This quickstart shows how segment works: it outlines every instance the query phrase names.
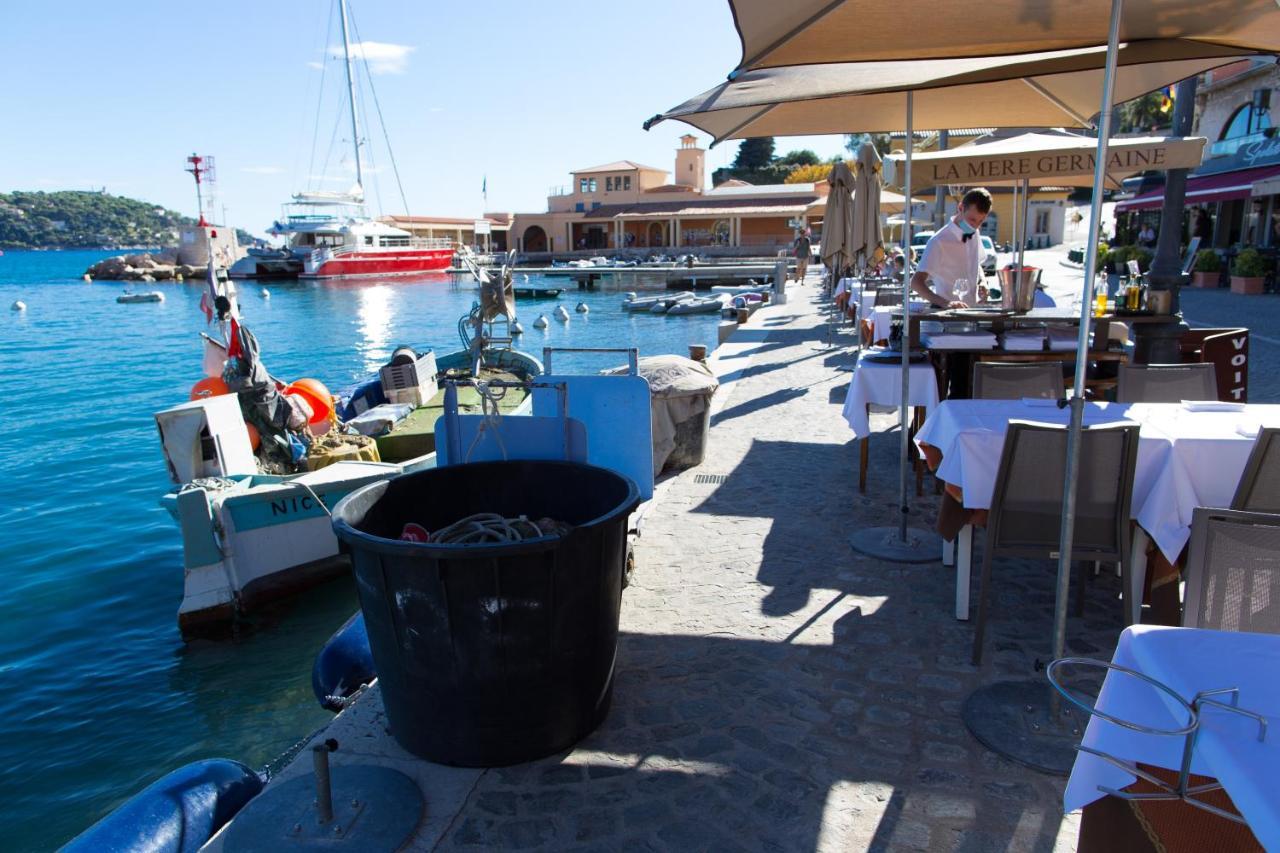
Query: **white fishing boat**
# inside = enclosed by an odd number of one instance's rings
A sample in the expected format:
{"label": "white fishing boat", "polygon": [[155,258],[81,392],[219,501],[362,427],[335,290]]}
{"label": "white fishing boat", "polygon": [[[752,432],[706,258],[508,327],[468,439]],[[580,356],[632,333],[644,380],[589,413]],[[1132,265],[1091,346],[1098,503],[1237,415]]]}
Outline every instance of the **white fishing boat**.
{"label": "white fishing boat", "polygon": [[149,292],[126,293],[117,297],[116,302],[122,304],[153,303],[163,302],[165,298],[164,294],[159,291],[147,291]]}
{"label": "white fishing boat", "polygon": [[[361,485],[435,465],[435,428],[445,402],[437,378],[461,379],[475,374],[524,383],[543,372],[539,359],[510,348],[510,336],[495,336],[495,325],[515,315],[507,269],[501,285],[482,291],[481,301],[463,321],[464,348],[436,359],[433,354],[412,354],[412,368],[395,363],[353,389],[335,410],[324,438],[316,439],[312,424],[276,429],[263,422],[256,407],[280,386],[257,361],[256,341],[239,358],[254,361],[251,375],[265,377],[261,383],[247,383],[237,392],[202,396],[155,415],[171,479],[179,485],[161,500],[180,526],[183,543],[184,593],[177,619],[185,635],[221,626],[268,601],[281,598],[349,569],[332,532],[328,511],[336,501]],[[224,342],[205,336],[205,359],[208,388],[224,383],[221,374],[231,375],[229,333]],[[337,427],[361,416],[366,424],[377,408],[391,409],[386,430],[373,437],[347,437]],[[229,327],[236,316],[233,289],[210,273],[210,304],[216,304],[220,320]],[[498,405],[504,414],[524,414],[530,410],[529,394],[512,388]],[[280,449],[308,444],[292,465],[281,465]],[[477,410],[482,404],[473,388],[460,404]]]}

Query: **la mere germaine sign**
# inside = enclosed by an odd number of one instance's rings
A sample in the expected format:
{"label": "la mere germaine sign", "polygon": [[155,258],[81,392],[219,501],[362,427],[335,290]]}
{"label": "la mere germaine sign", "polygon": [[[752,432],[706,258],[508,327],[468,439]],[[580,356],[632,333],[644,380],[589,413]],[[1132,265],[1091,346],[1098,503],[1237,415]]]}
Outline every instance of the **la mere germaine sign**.
{"label": "la mere germaine sign", "polygon": [[[1015,156],[1001,156],[933,164],[931,179],[932,184],[967,184],[988,181],[1002,181],[1060,176],[1074,176],[1092,174],[1097,156],[1091,152],[1060,152],[1042,154]],[[1133,172],[1163,168],[1167,160],[1167,148],[1153,148],[1112,151],[1108,157],[1108,172]]]}

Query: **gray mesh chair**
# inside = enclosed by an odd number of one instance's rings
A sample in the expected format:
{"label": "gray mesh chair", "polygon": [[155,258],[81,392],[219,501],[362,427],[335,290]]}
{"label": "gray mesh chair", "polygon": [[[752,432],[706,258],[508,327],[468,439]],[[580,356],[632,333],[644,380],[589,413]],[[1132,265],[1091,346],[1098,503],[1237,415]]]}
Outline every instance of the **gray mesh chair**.
{"label": "gray mesh chair", "polygon": [[1215,364],[1198,364],[1142,365],[1120,365],[1118,369],[1118,382],[1116,400],[1121,403],[1175,403],[1184,400],[1206,401],[1218,399]]}
{"label": "gray mesh chair", "polygon": [[[991,567],[995,556],[1054,559],[1060,544],[1060,530],[1068,432],[1066,426],[1010,421],[1005,439],[987,524],[973,655],[973,665],[980,665],[989,604],[992,596]],[[1072,553],[1076,560],[1120,563],[1124,590],[1129,590],[1130,528],[1130,504],[1138,447],[1138,426],[1134,424],[1108,424],[1084,428],[1082,433]]]}
{"label": "gray mesh chair", "polygon": [[882,287],[875,292],[874,306],[894,306],[902,304],[902,293],[900,289],[892,287]]}
{"label": "gray mesh chair", "polygon": [[973,366],[972,398],[977,399],[1010,399],[1033,398],[1060,399],[1064,397],[1064,381],[1060,363],[1056,362],[1025,364],[1012,364],[989,362],[976,362]]}
{"label": "gray mesh chair", "polygon": [[1263,428],[1259,432],[1231,504],[1231,509],[1271,513],[1280,513],[1280,439],[1280,428]]}
{"label": "gray mesh chair", "polygon": [[1217,630],[1280,634],[1280,515],[1200,507],[1194,511],[1191,537],[1187,562],[1183,626]]}

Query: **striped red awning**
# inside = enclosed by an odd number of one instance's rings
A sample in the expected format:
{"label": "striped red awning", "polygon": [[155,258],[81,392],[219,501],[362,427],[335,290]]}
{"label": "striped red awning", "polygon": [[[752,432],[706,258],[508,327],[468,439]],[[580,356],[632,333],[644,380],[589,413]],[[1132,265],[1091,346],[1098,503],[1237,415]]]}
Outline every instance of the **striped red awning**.
{"label": "striped red awning", "polygon": [[[1280,175],[1280,164],[1217,174],[1190,177],[1186,183],[1185,202],[1187,206],[1250,198],[1255,182]],[[1161,188],[1118,202],[1116,206],[1116,213],[1158,209],[1163,205],[1164,190]]]}

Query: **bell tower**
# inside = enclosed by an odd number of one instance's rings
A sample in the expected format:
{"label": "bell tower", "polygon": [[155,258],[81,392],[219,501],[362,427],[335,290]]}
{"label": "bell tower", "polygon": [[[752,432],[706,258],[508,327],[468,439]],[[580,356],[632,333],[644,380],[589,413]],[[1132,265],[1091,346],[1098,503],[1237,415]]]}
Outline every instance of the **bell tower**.
{"label": "bell tower", "polygon": [[679,138],[681,144],[676,153],[674,183],[682,185],[691,186],[701,192],[705,185],[705,149],[697,148],[697,138],[691,134],[687,134]]}

